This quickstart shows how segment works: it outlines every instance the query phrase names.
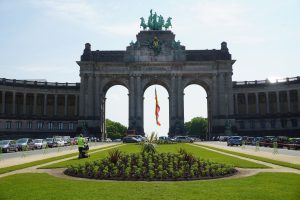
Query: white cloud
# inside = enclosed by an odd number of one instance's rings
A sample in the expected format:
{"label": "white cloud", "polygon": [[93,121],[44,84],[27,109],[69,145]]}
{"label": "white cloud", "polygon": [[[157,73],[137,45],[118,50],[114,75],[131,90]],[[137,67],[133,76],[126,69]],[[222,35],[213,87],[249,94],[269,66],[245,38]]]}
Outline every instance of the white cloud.
{"label": "white cloud", "polygon": [[93,21],[101,19],[100,18],[100,16],[92,5],[91,5],[85,0],[33,0],[32,2],[37,6],[41,7],[41,8],[45,9],[46,13],[47,14],[53,17],[56,17],[60,19],[65,20],[83,23],[85,22],[89,23]]}

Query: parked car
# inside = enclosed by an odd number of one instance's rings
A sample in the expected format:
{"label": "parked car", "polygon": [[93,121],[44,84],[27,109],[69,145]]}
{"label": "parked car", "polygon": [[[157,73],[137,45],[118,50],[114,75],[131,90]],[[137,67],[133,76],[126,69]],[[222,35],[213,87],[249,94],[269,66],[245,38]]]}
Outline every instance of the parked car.
{"label": "parked car", "polygon": [[6,152],[7,153],[11,151],[13,151],[17,152],[18,150],[18,148],[15,141],[13,140],[1,140],[0,143],[0,147],[2,150],[2,152]]}
{"label": "parked car", "polygon": [[276,139],[277,143],[277,147],[280,148],[282,148],[286,146],[286,144],[290,144],[288,143],[290,142],[288,137],[286,136],[278,136]]}
{"label": "parked car", "polygon": [[63,136],[62,139],[64,142],[64,146],[70,146],[71,144],[71,140],[70,136]]}
{"label": "parked car", "polygon": [[290,142],[284,145],[289,149],[296,149],[294,150],[300,149],[300,138],[293,138],[289,141]]}
{"label": "parked car", "polygon": [[229,137],[230,136],[219,136],[219,141],[227,141]]}
{"label": "parked car", "polygon": [[132,136],[127,136],[123,138],[123,143],[139,143],[140,141],[140,140]]}
{"label": "parked car", "polygon": [[34,150],[35,148],[34,144],[33,139],[29,138],[20,138],[22,139],[18,139],[16,142],[16,143],[18,150]]}
{"label": "parked car", "polygon": [[161,136],[160,135],[159,140],[164,141],[170,141],[170,138],[166,136]]}
{"label": "parked car", "polygon": [[273,147],[273,143],[276,141],[277,141],[275,136],[267,136],[263,137],[263,138],[260,142],[260,146],[269,147]]}
{"label": "parked car", "polygon": [[56,142],[58,147],[60,147],[64,146],[65,143],[64,142],[62,138],[55,138],[55,142]]}
{"label": "parked car", "polygon": [[227,146],[240,145],[241,146],[242,145],[242,141],[243,141],[242,137],[238,136],[231,136],[233,137],[229,137],[227,141]]}
{"label": "parked car", "polygon": [[53,147],[57,147],[58,145],[54,138],[46,138],[46,140],[48,147],[53,148]]}
{"label": "parked car", "polygon": [[255,137],[252,141],[251,145],[252,143],[252,145],[256,145],[256,143],[260,144],[260,141],[264,140],[263,139],[263,137]]}
{"label": "parked car", "polygon": [[36,139],[32,142],[34,142],[34,145],[36,149],[43,149],[47,147],[47,141],[44,139]]}
{"label": "parked car", "polygon": [[176,142],[187,142],[192,143],[195,141],[193,139],[187,136],[177,136],[175,139]]}
{"label": "parked car", "polygon": [[246,145],[251,145],[252,144],[254,139],[256,138],[253,137],[246,137],[245,140],[244,140]]}
{"label": "parked car", "polygon": [[77,140],[76,142],[75,138],[70,138],[70,144],[73,145],[77,145]]}
{"label": "parked car", "polygon": [[121,142],[123,140],[119,139],[114,139],[113,142]]}
{"label": "parked car", "polygon": [[133,137],[134,137],[140,141],[141,142],[147,141],[147,138],[141,135],[127,135]]}
{"label": "parked car", "polygon": [[99,142],[100,140],[100,138],[98,137],[91,137],[90,140],[92,142]]}

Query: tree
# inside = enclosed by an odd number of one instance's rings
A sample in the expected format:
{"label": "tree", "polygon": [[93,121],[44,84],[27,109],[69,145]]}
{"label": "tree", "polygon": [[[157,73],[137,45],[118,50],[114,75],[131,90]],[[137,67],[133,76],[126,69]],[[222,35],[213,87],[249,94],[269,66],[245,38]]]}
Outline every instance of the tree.
{"label": "tree", "polygon": [[106,119],[106,125],[107,137],[112,139],[116,139],[123,138],[125,135],[127,131],[127,127],[118,122],[115,122],[108,119]]}
{"label": "tree", "polygon": [[207,132],[208,123],[207,118],[197,117],[196,117],[191,120],[192,121],[187,122],[184,124],[186,133],[190,136],[194,136],[202,138],[205,138],[207,134],[208,130]]}

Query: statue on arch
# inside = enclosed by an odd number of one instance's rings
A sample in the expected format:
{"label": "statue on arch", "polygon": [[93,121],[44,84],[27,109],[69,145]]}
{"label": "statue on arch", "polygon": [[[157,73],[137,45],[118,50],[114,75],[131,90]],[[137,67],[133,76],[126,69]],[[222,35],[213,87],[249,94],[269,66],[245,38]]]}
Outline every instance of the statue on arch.
{"label": "statue on arch", "polygon": [[139,18],[141,19],[140,27],[144,28],[142,29],[145,30],[146,30],[147,26],[143,17]]}
{"label": "statue on arch", "polygon": [[166,23],[164,25],[165,30],[166,30],[170,27],[172,27],[171,21],[172,19],[170,16],[166,21]]}

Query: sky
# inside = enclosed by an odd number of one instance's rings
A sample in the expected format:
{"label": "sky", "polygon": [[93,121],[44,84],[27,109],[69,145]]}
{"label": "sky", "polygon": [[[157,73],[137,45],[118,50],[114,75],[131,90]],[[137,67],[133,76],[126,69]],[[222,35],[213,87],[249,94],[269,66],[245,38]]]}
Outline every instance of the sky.
{"label": "sky", "polygon": [[[39,0],[0,0],[0,77],[14,79],[45,79],[51,82],[79,82],[79,67],[76,63],[80,58],[86,42],[92,43],[92,50],[124,50],[140,31],[139,22],[140,17],[148,18],[150,8],[167,18],[171,15],[173,26],[171,30],[176,34],[176,40],[180,40],[187,49],[219,49],[221,41],[226,41],[232,57],[236,62],[233,66],[233,81],[258,80],[274,77],[292,77],[300,75],[299,57],[300,37],[300,0],[200,0],[153,0],[149,1],[137,0]],[[161,110],[160,114],[162,127],[155,126],[154,111],[154,85],[145,90],[145,116],[145,132],[157,131],[159,135],[166,135],[168,131],[168,93],[162,86],[156,86],[158,93]],[[128,126],[128,90],[120,86],[114,86],[107,93],[107,118],[120,122]],[[207,116],[206,92],[199,86],[189,86],[185,91],[185,122],[196,116]]]}

